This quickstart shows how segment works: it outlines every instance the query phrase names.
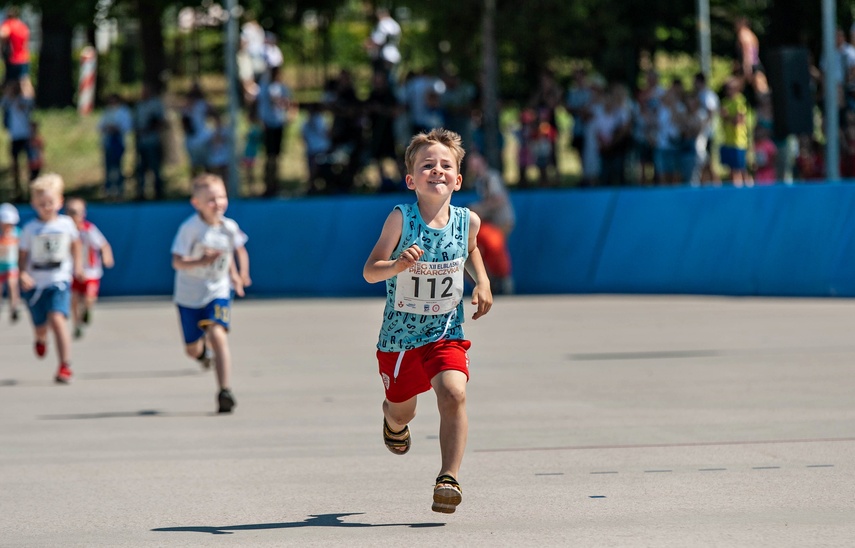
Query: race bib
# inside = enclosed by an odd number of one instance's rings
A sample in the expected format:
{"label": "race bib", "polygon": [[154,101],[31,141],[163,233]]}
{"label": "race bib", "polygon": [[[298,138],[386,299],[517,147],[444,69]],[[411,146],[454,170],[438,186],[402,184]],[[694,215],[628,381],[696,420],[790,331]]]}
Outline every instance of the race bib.
{"label": "race bib", "polygon": [[435,315],[448,313],[455,309],[462,299],[464,290],[464,258],[459,258],[451,261],[433,262],[417,262],[407,270],[397,274],[395,300],[395,309],[402,312],[424,315]]}
{"label": "race bib", "polygon": [[68,256],[70,249],[70,235],[63,233],[47,233],[34,236],[31,247],[31,263],[33,268],[40,269],[49,269],[58,268],[64,259]]}
{"label": "race bib", "polygon": [[209,248],[199,243],[194,246],[193,252],[191,256],[197,258],[201,258],[204,254],[205,250],[212,249],[222,253],[211,264],[194,268],[192,272],[195,277],[213,280],[218,280],[227,275],[230,265],[230,254],[227,250],[223,250],[214,248]]}

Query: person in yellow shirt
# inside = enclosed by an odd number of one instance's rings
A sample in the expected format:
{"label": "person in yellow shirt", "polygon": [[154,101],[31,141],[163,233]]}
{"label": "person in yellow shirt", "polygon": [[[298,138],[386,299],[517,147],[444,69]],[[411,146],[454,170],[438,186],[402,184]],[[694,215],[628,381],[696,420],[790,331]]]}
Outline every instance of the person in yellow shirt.
{"label": "person in yellow shirt", "polygon": [[747,169],[746,157],[749,144],[749,137],[747,121],[748,106],[746,98],[741,91],[739,81],[731,78],[725,85],[725,96],[721,103],[720,117],[724,138],[720,151],[720,159],[722,164],[730,169],[730,179],[735,186],[753,186],[753,180]]}

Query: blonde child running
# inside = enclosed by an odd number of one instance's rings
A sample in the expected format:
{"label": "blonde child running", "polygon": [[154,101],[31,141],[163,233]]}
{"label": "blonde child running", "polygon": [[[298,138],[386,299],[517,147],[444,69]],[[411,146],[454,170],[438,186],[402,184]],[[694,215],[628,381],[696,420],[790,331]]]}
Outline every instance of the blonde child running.
{"label": "blonde child running", "polygon": [[[228,203],[225,185],[220,177],[210,174],[202,174],[194,179],[191,203],[197,211],[180,226],[172,247],[172,263],[175,273],[174,301],[177,305],[187,354],[209,368],[211,359],[207,346],[209,341],[213,351],[219,389],[217,399],[219,413],[230,413],[236,404],[231,388],[231,358],[227,335],[230,324],[231,286],[238,296],[244,296],[244,288],[251,285],[248,254],[245,245],[247,238],[235,221],[224,216]],[[236,255],[237,266],[232,265]]]}
{"label": "blonde child running", "polygon": [[65,211],[74,221],[79,232],[82,245],[82,251],[84,275],[83,279],[75,279],[72,284],[71,306],[74,325],[74,337],[79,339],[82,335],[83,326],[88,326],[91,321],[93,308],[99,294],[100,286],[100,281],[103,275],[103,268],[111,268],[115,265],[111,246],[97,226],[87,219],[86,201],[78,196],[67,199]]}
{"label": "blonde child running", "polygon": [[18,280],[19,276],[18,261],[20,231],[17,226],[20,220],[19,214],[15,206],[9,203],[3,203],[0,207],[0,298],[2,298],[4,284],[7,289],[10,308],[10,321],[15,324],[19,318],[20,295]]}
{"label": "blonde child running", "polygon": [[70,306],[70,289],[73,278],[83,278],[81,247],[79,233],[72,218],[58,213],[62,210],[64,181],[58,174],[46,174],[35,179],[30,186],[31,204],[38,217],[25,224],[21,233],[19,254],[20,282],[23,299],[27,302],[31,315],[35,333],[35,354],[41,358],[46,355],[48,331],[52,331],[56,342],[59,365],[55,378],[57,383],[69,383],[73,374],[70,367],[71,341],[67,322]]}
{"label": "blonde child running", "polygon": [[462,187],[460,168],[464,153],[459,135],[443,128],[414,136],[405,154],[407,187],[416,193],[416,203],[397,205],[387,218],[378,239],[364,267],[363,276],[370,283],[386,281],[387,299],[377,349],[380,375],[385,387],[383,438],[388,449],[396,454],[404,454],[410,449],[411,437],[408,425],[415,415],[418,394],[434,389],[441,418],[439,436],[442,465],[434,486],[432,511],[452,514],[462,500],[462,491],[457,480],[464,452],[468,429],[465,405],[469,368],[468,350],[471,345],[462,332],[463,312],[464,268],[475,281],[471,303],[477,307],[472,319],[478,319],[490,310],[493,301],[489,280],[475,240],[481,223],[479,217],[467,209],[450,205],[452,194]]}

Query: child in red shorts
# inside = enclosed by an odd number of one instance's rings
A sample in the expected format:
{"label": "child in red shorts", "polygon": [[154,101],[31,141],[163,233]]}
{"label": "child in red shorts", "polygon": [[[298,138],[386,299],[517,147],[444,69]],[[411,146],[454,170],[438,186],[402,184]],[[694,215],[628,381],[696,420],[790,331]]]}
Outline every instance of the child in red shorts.
{"label": "child in red shorts", "polygon": [[74,338],[81,338],[83,331],[83,327],[90,325],[92,314],[92,309],[99,295],[100,280],[103,275],[103,268],[112,268],[115,264],[110,244],[98,228],[92,223],[86,219],[86,202],[82,198],[72,197],[67,200],[65,209],[67,215],[73,219],[80,234],[82,249],[84,279],[75,278],[72,283],[71,307],[74,324]]}
{"label": "child in red shorts", "polygon": [[468,342],[462,333],[464,270],[475,280],[471,303],[477,307],[473,320],[483,316],[493,306],[490,284],[476,240],[481,221],[476,214],[450,203],[453,192],[461,188],[460,166],[464,155],[459,134],[443,129],[434,129],[430,133],[414,136],[405,154],[407,187],[416,193],[417,203],[397,205],[387,218],[379,238],[364,267],[363,276],[370,283],[385,281],[387,292],[386,306],[377,349],[380,375],[385,387],[383,438],[388,449],[397,455],[409,451],[411,439],[408,423],[415,417],[417,395],[432,389],[436,394],[440,416],[441,469],[434,488],[432,510],[452,514],[462,500],[462,491],[457,479],[464,452],[468,426],[465,404],[466,385],[469,378]]}

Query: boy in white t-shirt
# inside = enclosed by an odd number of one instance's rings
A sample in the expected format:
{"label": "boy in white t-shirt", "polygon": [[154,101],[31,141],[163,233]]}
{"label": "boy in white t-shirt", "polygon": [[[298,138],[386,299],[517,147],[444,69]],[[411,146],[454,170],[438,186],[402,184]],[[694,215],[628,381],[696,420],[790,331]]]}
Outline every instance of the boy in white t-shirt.
{"label": "boy in white t-shirt", "polygon": [[[218,399],[218,413],[230,413],[236,404],[230,388],[231,359],[227,337],[230,321],[231,287],[239,297],[244,295],[244,288],[251,284],[249,273],[249,258],[245,245],[247,238],[234,220],[223,217],[229,203],[224,182],[220,177],[210,174],[203,174],[194,179],[191,203],[197,212],[180,225],[172,247],[172,265],[176,271],[173,301],[177,304],[187,354],[208,368],[211,358],[208,352],[206,340],[210,342],[213,350],[219,388]],[[236,255],[237,267],[232,263]]]}
{"label": "boy in white t-shirt", "polygon": [[63,205],[63,180],[58,174],[47,174],[36,178],[30,186],[31,204],[38,216],[23,226],[19,246],[20,285],[22,290],[22,297],[28,304],[35,331],[35,353],[40,358],[46,355],[48,329],[54,333],[60,365],[54,380],[59,383],[67,383],[71,381],[70,357],[71,339],[67,324],[70,306],[70,288],[73,277],[82,278],[83,272],[79,233],[72,218],[58,214]]}
{"label": "boy in white t-shirt", "polygon": [[73,219],[79,232],[82,246],[83,269],[84,275],[82,279],[75,279],[72,284],[71,304],[75,338],[81,338],[83,326],[90,324],[93,308],[99,294],[100,286],[100,281],[103,275],[103,268],[111,268],[115,265],[111,246],[101,231],[90,221],[86,217],[86,201],[78,196],[67,199],[65,213]]}

